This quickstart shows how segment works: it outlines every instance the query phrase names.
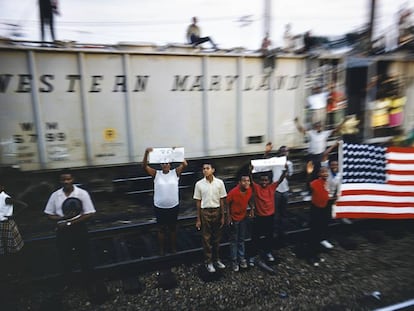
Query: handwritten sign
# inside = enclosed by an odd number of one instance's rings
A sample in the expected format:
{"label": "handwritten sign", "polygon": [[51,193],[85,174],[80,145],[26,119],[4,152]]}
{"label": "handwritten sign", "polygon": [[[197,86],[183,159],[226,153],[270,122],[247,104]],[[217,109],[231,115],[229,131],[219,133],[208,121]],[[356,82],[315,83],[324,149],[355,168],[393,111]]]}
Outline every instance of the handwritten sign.
{"label": "handwritten sign", "polygon": [[251,164],[253,167],[252,173],[271,171],[273,170],[274,166],[285,166],[287,160],[286,156],[282,156],[284,157],[274,157],[266,159],[255,160],[251,160]]}
{"label": "handwritten sign", "polygon": [[149,162],[152,163],[164,163],[179,162],[183,162],[184,158],[184,149],[183,147],[180,147],[176,148],[153,148],[153,149],[149,154]]}

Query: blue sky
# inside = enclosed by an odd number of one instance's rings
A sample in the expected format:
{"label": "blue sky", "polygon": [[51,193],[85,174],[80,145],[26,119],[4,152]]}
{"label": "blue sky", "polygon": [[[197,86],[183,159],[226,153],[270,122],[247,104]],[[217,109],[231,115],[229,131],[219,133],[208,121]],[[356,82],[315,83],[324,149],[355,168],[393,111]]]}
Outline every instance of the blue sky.
{"label": "blue sky", "polygon": [[[148,42],[161,45],[172,42],[181,43],[185,42],[185,30],[192,16],[198,16],[202,34],[211,36],[222,48],[241,46],[254,49],[259,47],[264,31],[264,0],[125,0],[121,1],[109,0],[59,0],[61,15],[56,18],[57,37],[61,40],[72,40],[87,43],[102,43],[113,44],[119,42]],[[282,42],[282,35],[285,23],[291,23],[293,33],[302,33],[310,29],[314,35],[340,35],[359,28],[368,21],[370,0],[273,0],[271,13],[272,19],[271,38],[274,46],[280,46]],[[8,24],[19,24],[20,32],[25,36],[20,39],[39,40],[39,34],[37,0],[19,0],[19,5],[10,0],[0,0],[0,36],[11,36],[14,28]],[[376,28],[378,32],[388,31],[395,26],[395,16],[400,6],[407,2],[411,7],[414,1],[391,0],[377,0],[378,5],[377,9]],[[244,16],[250,22],[247,26],[239,20]]]}

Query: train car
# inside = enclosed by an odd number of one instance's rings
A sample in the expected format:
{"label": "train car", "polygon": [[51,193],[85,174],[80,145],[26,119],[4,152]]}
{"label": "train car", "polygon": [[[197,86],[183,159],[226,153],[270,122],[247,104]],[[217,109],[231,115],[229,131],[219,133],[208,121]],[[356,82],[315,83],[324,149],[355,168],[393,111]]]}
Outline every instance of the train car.
{"label": "train car", "polygon": [[270,140],[291,145],[301,144],[292,120],[303,111],[305,58],[295,56],[278,59],[276,68],[269,73],[264,71],[263,58],[260,54],[248,54],[233,52],[221,52],[207,53],[189,47],[162,49],[148,45],[124,45],[115,48],[103,47],[44,48],[24,45],[1,45],[1,82],[0,99],[2,103],[1,124],[1,165],[16,164],[22,171],[78,167],[120,165],[140,161],[147,146],[184,146],[187,158],[214,156],[224,156],[262,151],[264,141]]}
{"label": "train car", "polygon": [[[306,142],[292,121],[296,117],[309,124],[320,116],[330,127],[338,123],[345,114],[352,113],[362,120],[360,134],[363,140],[389,135],[389,127],[404,129],[410,127],[414,120],[412,98],[414,89],[412,83],[413,62],[396,58],[386,59],[376,57],[352,59],[343,54],[321,53],[314,55],[271,53],[267,55],[242,49],[211,51],[184,45],[157,46],[152,44],[121,43],[115,46],[88,45],[71,42],[46,47],[32,42],[1,40],[0,45],[0,167],[15,167],[20,172],[46,172],[64,168],[89,169],[123,167],[140,163],[146,147],[183,146],[188,159],[215,158],[220,159],[261,154],[265,143],[271,140],[275,146],[287,145],[294,149],[306,148]],[[397,126],[382,122],[379,128],[387,128],[384,132],[375,131],[371,120],[376,107],[371,103],[383,98],[377,95],[368,100],[367,80],[375,72],[388,77],[389,72],[399,73],[397,79],[405,84],[394,97],[404,97],[404,104],[399,107],[403,110]],[[327,112],[320,98],[328,98],[331,85],[344,94],[344,104]],[[318,99],[315,103],[310,100],[314,94]],[[382,87],[383,79],[375,85]]]}

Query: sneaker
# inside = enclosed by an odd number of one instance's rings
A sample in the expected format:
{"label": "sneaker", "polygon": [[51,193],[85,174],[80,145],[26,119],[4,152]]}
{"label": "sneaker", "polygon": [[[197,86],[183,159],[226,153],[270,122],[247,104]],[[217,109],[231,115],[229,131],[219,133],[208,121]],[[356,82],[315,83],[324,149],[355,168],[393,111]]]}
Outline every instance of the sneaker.
{"label": "sneaker", "polygon": [[347,218],[343,218],[342,221],[342,223],[349,225],[353,223],[351,220]]}
{"label": "sneaker", "polygon": [[219,269],[225,269],[226,266],[219,260],[218,259],[215,263],[216,267]]}
{"label": "sneaker", "polygon": [[237,262],[233,262],[232,267],[232,268],[234,272],[238,272],[239,270],[239,266]]}
{"label": "sneaker", "polygon": [[325,240],[324,240],[320,242],[321,245],[328,249],[332,249],[334,247],[329,241]]}
{"label": "sneaker", "polygon": [[319,258],[317,257],[312,257],[308,259],[309,264],[315,267],[318,267],[319,265]]}
{"label": "sneaker", "polygon": [[209,273],[213,273],[216,272],[216,271],[212,263],[208,263],[207,265],[206,263],[206,268]]}
{"label": "sneaker", "polygon": [[246,259],[242,259],[240,262],[240,267],[244,269],[246,269],[248,267]]}
{"label": "sneaker", "polygon": [[275,260],[275,259],[271,253],[267,253],[266,256],[267,260],[270,262],[274,262]]}
{"label": "sneaker", "polygon": [[253,257],[249,258],[249,265],[250,267],[254,267],[255,265],[255,259],[256,258]]}

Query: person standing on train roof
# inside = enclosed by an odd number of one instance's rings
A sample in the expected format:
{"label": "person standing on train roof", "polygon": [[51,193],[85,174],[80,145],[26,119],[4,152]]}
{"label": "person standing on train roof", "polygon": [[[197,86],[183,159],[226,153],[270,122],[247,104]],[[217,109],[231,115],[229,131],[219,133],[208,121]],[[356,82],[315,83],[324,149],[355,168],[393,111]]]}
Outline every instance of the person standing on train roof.
{"label": "person standing on train roof", "polygon": [[56,0],[38,0],[40,17],[41,39],[41,41],[45,41],[45,29],[46,25],[49,25],[50,33],[53,42],[54,41],[56,40],[55,34],[54,23],[54,15],[60,15],[58,7],[58,1]]}
{"label": "person standing on train roof", "polygon": [[[288,159],[289,153],[289,148],[284,145],[280,147],[276,156],[280,157],[285,156],[287,160],[286,176],[280,183],[276,189],[275,194],[275,206],[276,210],[275,212],[277,225],[278,237],[281,242],[283,242],[284,236],[284,223],[287,217],[287,211],[289,195],[289,186],[288,177],[292,176],[293,172],[293,163]],[[284,170],[284,167],[280,166],[273,166],[272,173],[273,173],[272,180],[274,182],[278,181]],[[268,158],[272,157],[271,152],[273,148],[272,142],[268,142],[265,147],[265,152],[263,157]]]}
{"label": "person standing on train roof", "polygon": [[201,37],[201,32],[200,28],[197,24],[198,20],[197,21],[197,17],[193,17],[192,20],[192,24],[190,24],[187,28],[186,36],[187,40],[187,42],[193,45],[194,47],[205,42],[210,42],[213,48],[213,49],[217,50],[218,48],[216,44],[214,42],[209,36],[205,37]]}
{"label": "person standing on train roof", "polygon": [[77,250],[80,260],[81,267],[83,274],[83,279],[89,290],[93,280],[93,266],[91,261],[88,231],[86,223],[91,219],[96,212],[94,205],[88,192],[74,184],[74,178],[70,169],[63,169],[60,173],[60,181],[62,187],[51,194],[45,207],[44,212],[50,220],[56,222],[56,242],[63,273],[62,285],[67,284],[70,280],[70,276],[72,268],[72,257],[73,249]]}
{"label": "person standing on train roof", "polygon": [[196,182],[193,197],[196,202],[197,212],[196,229],[201,230],[202,238],[202,242],[204,253],[206,268],[208,272],[213,273],[216,271],[215,267],[219,269],[224,269],[225,265],[221,262],[220,257],[219,250],[222,231],[225,221],[225,200],[227,195],[224,183],[222,180],[214,176],[215,169],[212,163],[204,163],[202,168],[204,177],[200,180]]}
{"label": "person standing on train roof", "polygon": [[227,224],[229,227],[229,232],[230,252],[232,263],[232,267],[235,272],[239,271],[239,267],[243,268],[247,268],[247,262],[245,256],[245,242],[247,226],[247,207],[250,206],[250,218],[252,215],[252,208],[253,204],[251,204],[252,194],[252,189],[250,186],[250,177],[247,175],[241,175],[238,184],[231,190],[229,192],[226,199],[227,205]]}
{"label": "person standing on train roof", "polygon": [[314,169],[311,178],[312,180],[318,178],[318,173],[320,168],[320,164],[322,160],[322,156],[327,146],[327,141],[330,136],[335,133],[339,131],[348,118],[347,117],[339,124],[334,129],[328,130],[324,130],[321,121],[314,122],[312,129],[306,130],[299,122],[297,116],[294,120],[297,128],[300,133],[307,136],[309,140],[308,153],[308,158],[306,162],[312,161]]}
{"label": "person standing on train roof", "polygon": [[252,183],[255,206],[253,210],[254,217],[252,231],[252,253],[250,257],[250,266],[255,266],[255,261],[261,257],[270,262],[275,262],[272,252],[273,233],[275,206],[274,193],[280,183],[282,182],[286,175],[287,169],[287,162],[284,167],[285,168],[278,180],[275,182],[270,183],[269,172],[259,172],[259,183],[256,183],[253,178],[253,166],[250,167],[250,178]]}
{"label": "person standing on train roof", "polygon": [[171,170],[171,163],[161,163],[160,166],[161,170],[157,170],[149,166],[148,155],[154,149],[149,147],[145,151],[143,162],[143,167],[147,174],[153,177],[154,189],[154,196],[153,198],[155,214],[159,228],[158,232],[159,252],[162,257],[166,252],[166,236],[170,242],[171,253],[176,253],[177,220],[179,211],[179,179],[183,171],[188,165],[187,161],[184,158],[183,162],[177,167]]}

